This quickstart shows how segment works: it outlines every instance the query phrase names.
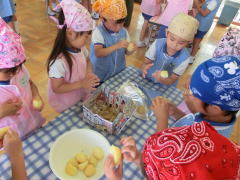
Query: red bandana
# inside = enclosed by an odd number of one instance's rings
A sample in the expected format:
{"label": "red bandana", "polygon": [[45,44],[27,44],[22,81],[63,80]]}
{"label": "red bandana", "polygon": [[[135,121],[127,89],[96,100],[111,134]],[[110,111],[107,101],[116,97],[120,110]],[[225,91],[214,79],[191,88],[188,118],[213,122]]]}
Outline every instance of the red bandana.
{"label": "red bandana", "polygon": [[197,123],[189,126],[167,129],[158,133],[154,134],[147,139],[144,146],[143,156],[144,168],[150,180],[169,180],[192,179],[196,180],[211,179],[235,179],[239,178],[240,151],[240,147],[236,145],[215,131],[215,129],[205,122]]}

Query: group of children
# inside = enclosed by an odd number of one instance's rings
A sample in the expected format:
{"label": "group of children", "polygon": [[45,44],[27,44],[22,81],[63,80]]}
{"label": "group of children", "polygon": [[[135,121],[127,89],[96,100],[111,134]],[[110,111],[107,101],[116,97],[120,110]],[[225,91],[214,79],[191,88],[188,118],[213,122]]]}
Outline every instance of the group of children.
{"label": "group of children", "polygon": [[[163,98],[157,96],[152,103],[152,109],[157,119],[157,133],[148,138],[145,144],[143,153],[138,152],[134,139],[130,136],[121,140],[123,159],[136,163],[144,170],[149,179],[170,179],[174,176],[181,178],[195,176],[199,179],[202,173],[207,177],[216,177],[232,178],[236,177],[239,163],[239,148],[218,133],[220,133],[228,138],[236,118],[236,113],[240,108],[240,100],[238,88],[240,71],[239,67],[240,63],[239,57],[229,56],[221,56],[209,60],[200,65],[193,74],[189,87],[191,92],[186,99],[198,114],[191,114],[186,116],[170,102]],[[47,70],[49,77],[48,89],[49,103],[56,111],[62,112],[80,101],[84,101],[99,85],[121,71],[126,67],[125,55],[130,55],[138,49],[135,44],[132,49],[128,48],[131,41],[127,31],[123,26],[127,13],[126,5],[124,0],[97,0],[93,5],[93,10],[101,15],[102,22],[93,30],[93,21],[89,12],[80,4],[73,0],[62,0],[54,9],[59,12],[58,18],[52,17],[58,28],[58,32],[51,52],[47,61]],[[13,172],[26,178],[26,173],[21,174],[15,168],[23,162],[22,172],[24,168],[23,158],[14,159],[16,151],[22,155],[21,146],[17,134],[23,138],[42,126],[45,121],[40,113],[44,105],[43,101],[24,64],[26,58],[20,37],[0,18],[0,90],[1,94],[0,103],[0,127],[10,126],[11,130],[3,137],[3,146],[6,152],[12,157]],[[157,84],[176,85],[178,79],[185,71],[188,66],[190,54],[185,47],[192,42],[201,25],[200,21],[184,13],[177,13],[165,29],[166,38],[157,39],[150,47],[145,55],[145,60],[142,67],[143,77]],[[217,153],[223,151],[224,146],[229,156],[225,154],[232,167],[223,177],[218,172],[226,168],[224,164],[220,167],[215,164],[207,163],[206,159],[213,158],[215,154],[223,161]],[[105,162],[105,174],[110,179],[122,179],[122,165],[115,169],[110,155]],[[177,122],[172,126],[180,128],[166,129],[168,125],[168,119],[170,115],[175,115]],[[89,54],[86,48],[85,44],[92,31],[92,38]],[[162,70],[168,71],[169,76],[164,78],[159,75]],[[17,147],[13,153],[8,147],[12,147],[15,142]],[[192,165],[196,165],[195,169],[191,170]],[[200,161],[201,169],[197,169]],[[157,4],[162,3],[157,0]],[[216,169],[211,176],[211,172]]]}
{"label": "group of children", "polygon": [[148,44],[147,33],[148,25],[151,18],[155,16],[159,16],[156,22],[161,25],[158,34],[158,38],[166,38],[166,31],[170,23],[175,16],[180,13],[183,13],[191,15],[197,19],[199,23],[197,30],[197,32],[194,36],[194,41],[193,39],[192,46],[191,55],[189,59],[190,63],[194,63],[193,62],[198,51],[200,43],[204,36],[209,30],[213,22],[215,16],[222,1],[218,0],[166,0],[168,1],[162,0],[142,0],[141,7],[142,14],[144,18],[144,21],[138,43],[137,42],[138,47],[144,47]]}

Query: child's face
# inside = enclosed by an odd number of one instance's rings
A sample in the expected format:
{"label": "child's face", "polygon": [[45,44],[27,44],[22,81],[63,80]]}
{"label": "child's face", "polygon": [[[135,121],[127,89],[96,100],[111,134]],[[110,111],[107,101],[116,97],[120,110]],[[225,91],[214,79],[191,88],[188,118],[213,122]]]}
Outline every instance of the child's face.
{"label": "child's face", "polygon": [[83,32],[83,33],[81,36],[79,33],[69,30],[71,31],[67,32],[67,36],[70,47],[74,49],[79,49],[83,47],[86,43],[89,37],[89,33],[87,32]]}
{"label": "child's face", "polygon": [[167,42],[166,40],[167,46],[167,52],[171,54],[171,55],[174,54],[180,50],[184,48],[188,45],[189,41],[187,41],[172,33],[168,31],[166,32],[166,36]]}
{"label": "child's face", "polygon": [[194,97],[192,94],[191,97],[190,96],[192,102],[193,102],[194,109],[198,112],[203,113],[201,114],[206,114],[207,113],[205,108],[204,107],[204,102],[199,99],[200,98]]}
{"label": "child's face", "polygon": [[191,99],[193,103],[194,108],[196,111],[208,116],[214,116],[223,115],[224,113],[224,111],[219,107],[215,105],[210,105],[206,106],[204,102],[198,98],[193,96],[192,94]]}
{"label": "child's face", "polygon": [[114,20],[105,20],[104,23],[105,26],[110,30],[114,32],[119,32],[122,27],[123,29],[124,22],[120,23],[116,23],[118,22]]}
{"label": "child's face", "polygon": [[14,67],[16,68],[6,69],[1,69],[0,72],[0,80],[4,81],[8,81],[9,80],[16,75],[16,74],[20,69],[20,67]]}

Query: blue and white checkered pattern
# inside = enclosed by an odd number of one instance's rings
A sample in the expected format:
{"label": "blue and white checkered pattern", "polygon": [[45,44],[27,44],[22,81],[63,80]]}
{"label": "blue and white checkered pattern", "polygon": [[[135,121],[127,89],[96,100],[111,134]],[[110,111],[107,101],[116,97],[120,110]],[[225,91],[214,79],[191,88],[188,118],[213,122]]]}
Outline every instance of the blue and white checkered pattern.
{"label": "blue and white checkered pattern", "polygon": [[[23,147],[25,155],[25,159],[27,171],[28,176],[30,180],[53,180],[57,179],[51,170],[49,165],[48,156],[50,149],[52,143],[56,140],[58,136],[68,131],[73,129],[84,128],[92,128],[82,120],[82,116],[83,116],[81,104],[80,103],[76,105],[65,111],[54,120],[50,122],[44,127],[38,130],[33,134],[23,141]],[[122,83],[130,79],[131,81],[136,82],[144,87],[157,91],[161,92],[163,96],[175,103],[178,104],[182,101],[182,95],[181,91],[173,87],[161,86],[156,85],[142,78],[139,71],[135,68],[131,67],[127,67],[126,69],[104,83],[114,90],[120,87]],[[122,137],[129,136],[133,136],[136,140],[138,149],[142,149],[145,139],[155,132],[155,124],[156,124],[154,120],[148,121],[133,118],[125,127],[122,131],[118,136],[109,135],[104,132],[100,132],[109,140],[110,144],[119,145],[119,141]],[[135,180],[144,179],[140,171],[134,164],[130,163],[124,163],[124,180]],[[0,180],[11,180],[11,170],[10,163],[6,154],[0,157]],[[101,180],[106,178],[103,176]]]}

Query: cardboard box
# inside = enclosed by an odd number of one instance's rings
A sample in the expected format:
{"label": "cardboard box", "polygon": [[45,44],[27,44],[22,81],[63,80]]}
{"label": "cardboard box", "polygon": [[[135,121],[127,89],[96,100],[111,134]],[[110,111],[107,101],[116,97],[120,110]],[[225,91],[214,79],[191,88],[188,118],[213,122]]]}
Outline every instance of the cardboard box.
{"label": "cardboard box", "polygon": [[[83,117],[84,121],[88,123],[92,126],[100,130],[106,131],[111,134],[119,134],[124,127],[130,120],[136,109],[134,102],[130,99],[118,93],[112,91],[111,92],[109,88],[103,87],[101,88],[100,88],[84,102],[83,107]],[[93,109],[92,109],[97,99],[100,100],[104,100],[107,104],[116,109],[119,111],[116,117],[112,122],[103,118],[100,115],[93,113]]]}

